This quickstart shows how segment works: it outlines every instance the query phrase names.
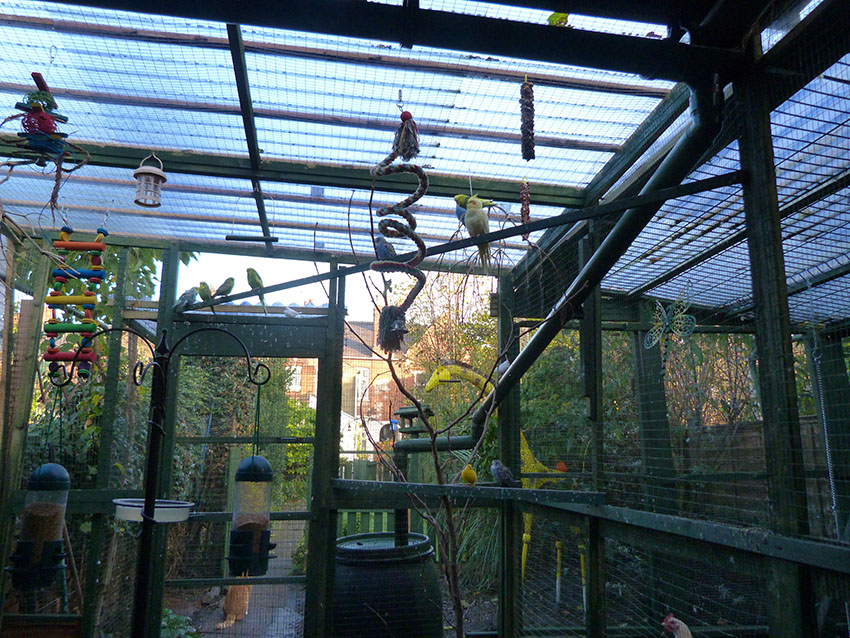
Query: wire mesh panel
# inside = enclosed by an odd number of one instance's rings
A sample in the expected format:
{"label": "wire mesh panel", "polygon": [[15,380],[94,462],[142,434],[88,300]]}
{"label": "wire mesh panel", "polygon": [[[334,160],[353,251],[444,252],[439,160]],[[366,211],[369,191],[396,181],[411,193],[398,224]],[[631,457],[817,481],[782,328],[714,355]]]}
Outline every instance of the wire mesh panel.
{"label": "wire mesh panel", "polygon": [[524,513],[522,517],[524,534],[519,552],[522,603],[519,608],[521,628],[520,635],[546,635],[585,636],[586,584],[586,566],[584,556],[584,540],[582,529],[557,518]]}
{"label": "wire mesh panel", "polygon": [[[271,372],[270,381],[258,389],[248,382],[242,359],[214,357],[184,357],[181,361],[177,435],[173,460],[174,468],[173,497],[195,502],[195,514],[188,522],[170,527],[163,623],[189,623],[204,635],[225,632],[229,635],[299,635],[303,627],[303,586],[297,582],[306,569],[306,513],[315,411],[310,405],[306,369],[316,370],[316,360],[264,359]],[[266,569],[247,585],[238,584],[241,574],[233,573],[232,560],[237,550],[231,537],[232,513],[235,507],[237,465],[256,453],[268,459],[274,473],[271,490],[270,539],[275,545]]]}
{"label": "wire mesh panel", "polygon": [[678,556],[653,550],[649,551],[639,546],[608,540],[605,544],[605,603],[608,634],[653,637],[662,634],[661,623],[669,613],[689,626],[696,636],[701,630],[717,636],[767,636],[765,601],[768,594],[760,577],[744,574],[734,568],[695,558]]}

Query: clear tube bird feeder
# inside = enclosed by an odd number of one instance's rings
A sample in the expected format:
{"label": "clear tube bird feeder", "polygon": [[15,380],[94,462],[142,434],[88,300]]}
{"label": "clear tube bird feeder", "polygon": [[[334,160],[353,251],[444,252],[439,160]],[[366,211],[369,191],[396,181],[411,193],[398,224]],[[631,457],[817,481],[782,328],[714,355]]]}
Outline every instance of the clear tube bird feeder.
{"label": "clear tube bird feeder", "polygon": [[[167,181],[162,162],[154,153],[152,153],[144,158],[133,174],[137,182],[136,189],[135,204],[146,207],[159,207],[161,204],[161,185]],[[145,166],[145,162],[150,159],[156,160],[159,164],[159,168],[151,166]]]}
{"label": "clear tube bird feeder", "polygon": [[13,586],[20,589],[33,589],[50,585],[59,571],[64,569],[64,529],[66,508],[70,486],[70,476],[63,466],[55,463],[46,463],[34,470],[27,482],[27,491],[24,509],[21,515],[21,528],[15,551],[10,557]]}
{"label": "clear tube bird feeder", "polygon": [[235,475],[232,523],[228,561],[230,574],[234,576],[260,576],[266,573],[270,556],[268,551],[274,548],[275,544],[270,543],[270,514],[273,471],[268,461],[263,456],[253,455],[242,460],[239,464]]}

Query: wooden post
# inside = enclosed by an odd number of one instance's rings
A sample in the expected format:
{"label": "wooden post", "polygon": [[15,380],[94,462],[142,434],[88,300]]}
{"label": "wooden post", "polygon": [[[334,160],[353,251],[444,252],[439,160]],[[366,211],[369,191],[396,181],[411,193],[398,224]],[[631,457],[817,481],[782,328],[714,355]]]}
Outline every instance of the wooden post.
{"label": "wooden post", "polygon": [[[330,481],[338,476],[339,457],[342,363],[343,349],[344,279],[331,279],[328,312],[328,328],[327,355],[318,361],[317,379],[318,391],[310,509],[313,516],[309,523],[308,542],[307,577],[304,620],[304,638],[320,638],[333,635],[333,607],[334,563],[337,521],[337,512],[328,508],[331,492]],[[332,270],[338,270],[335,262],[331,264]]]}
{"label": "wooden post", "polygon": [[[583,304],[583,316],[580,323],[580,351],[582,375],[587,418],[591,428],[592,470],[593,490],[602,491],[604,474],[604,429],[602,399],[602,345],[601,322],[601,291],[597,286]],[[605,602],[604,539],[601,535],[599,520],[591,517],[587,521],[585,545],[586,549],[586,599],[585,622],[587,638],[602,638],[605,634],[606,621]],[[582,264],[586,263],[598,245],[598,236],[594,231],[595,223],[591,223],[591,233],[579,243],[579,258]]]}
{"label": "wooden post", "polygon": [[[98,451],[98,463],[94,486],[99,489],[108,489],[113,465],[112,455],[115,432],[115,424],[118,407],[118,386],[121,369],[122,339],[123,332],[113,332],[108,337],[109,347],[104,388],[104,406],[100,421],[101,428]],[[103,594],[101,579],[104,567],[104,547],[108,532],[109,516],[102,514],[94,514],[92,518],[92,531],[88,544],[86,556],[86,583],[82,608],[82,634],[89,636],[97,635],[96,629],[99,623]],[[119,252],[116,274],[116,286],[114,290],[112,328],[123,328],[123,314],[126,286],[126,276],[129,258],[129,250],[123,247]]]}
{"label": "wooden post", "polygon": [[[36,261],[33,271],[33,299],[22,301],[14,344],[10,351],[8,372],[6,376],[6,396],[8,400],[3,407],[4,415],[0,437],[0,558],[0,562],[4,564],[11,551],[14,523],[12,508],[12,493],[20,485],[26,437],[26,426],[29,420],[36,371],[40,361],[39,349],[44,301],[47,291],[50,260],[39,254],[34,257]],[[0,570],[0,623],[2,619],[3,592],[5,585],[5,570]],[[18,252],[18,259],[24,259],[36,253]],[[13,288],[15,266],[9,268],[12,274],[8,281]],[[9,325],[4,328],[10,331],[13,326]]]}
{"label": "wooden post", "polygon": [[[519,549],[522,536],[521,525],[521,516],[512,502],[506,500],[500,507],[500,577],[499,635],[504,637],[517,636],[522,625],[522,594],[518,563]],[[520,393],[518,384],[505,398],[498,410],[498,438],[500,459],[519,475],[521,467],[519,442],[520,420]],[[514,360],[519,351],[519,341],[516,327],[513,320],[514,299],[513,282],[510,273],[499,278],[499,297],[498,326],[499,351],[507,354],[510,360]]]}
{"label": "wooden post", "polygon": [[[741,163],[749,178],[744,184],[743,193],[752,280],[759,376],[770,509],[770,526],[776,532],[789,535],[805,534],[808,530],[805,486],[786,290],[786,281],[771,132],[768,78],[749,76],[735,83],[735,92],[743,106],[739,144]],[[801,638],[815,636],[816,632],[808,570],[788,562],[773,560],[768,571],[768,620],[771,638]]]}
{"label": "wooden post", "polygon": [[[832,512],[823,511],[824,525],[831,521],[835,526],[835,537],[842,542],[850,541],[850,417],[847,413],[847,404],[850,399],[850,388],[840,335],[810,332],[806,337],[806,351],[818,419],[817,429],[821,431],[827,468],[827,502]],[[836,632],[835,624],[844,620],[845,605],[818,591],[818,610],[817,614],[819,635],[829,635]]]}
{"label": "wooden post", "polygon": [[821,333],[807,340],[807,352],[820,424],[823,432],[830,490],[834,489],[834,515],[837,537],[844,542],[850,541],[850,416],[847,409],[850,398],[850,385],[842,345],[842,338],[838,335]]}
{"label": "wooden post", "polygon": [[[584,396],[586,400],[586,415],[591,427],[592,471],[593,490],[602,491],[604,471],[604,431],[602,397],[602,344],[601,321],[601,292],[597,286],[583,304],[583,316],[580,322],[580,351]],[[598,245],[598,236],[594,231],[595,223],[591,222],[591,234],[584,238],[579,245],[579,257],[582,264],[586,263]]]}
{"label": "wooden post", "polygon": [[[641,330],[633,333],[633,350],[635,361],[635,381],[638,403],[641,453],[643,470],[646,476],[644,484],[648,505],[653,512],[672,514],[677,511],[676,491],[672,482],[675,472],[672,451],[670,427],[667,414],[666,395],[662,372],[662,356],[659,344],[647,349],[644,345],[647,331]],[[641,304],[641,323],[650,325],[652,314],[650,308],[647,304]]]}

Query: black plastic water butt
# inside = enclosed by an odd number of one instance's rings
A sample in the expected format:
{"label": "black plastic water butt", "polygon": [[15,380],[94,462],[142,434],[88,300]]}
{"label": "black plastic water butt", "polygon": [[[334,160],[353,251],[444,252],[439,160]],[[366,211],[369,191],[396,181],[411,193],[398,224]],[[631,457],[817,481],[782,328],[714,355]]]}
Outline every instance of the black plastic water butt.
{"label": "black plastic water butt", "polygon": [[395,547],[393,532],[353,535],[337,540],[334,598],[334,637],[339,638],[442,638],[444,634],[441,593],[433,557],[434,551],[427,536],[413,533],[408,536],[408,545]]}

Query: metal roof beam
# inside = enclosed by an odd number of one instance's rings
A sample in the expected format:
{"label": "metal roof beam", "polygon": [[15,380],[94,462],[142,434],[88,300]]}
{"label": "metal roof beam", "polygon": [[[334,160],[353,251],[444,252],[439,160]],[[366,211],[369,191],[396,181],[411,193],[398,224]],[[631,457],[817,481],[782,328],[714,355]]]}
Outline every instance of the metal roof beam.
{"label": "metal roof beam", "polygon": [[[327,61],[384,68],[403,69],[460,77],[473,78],[478,77],[513,82],[522,82],[528,74],[524,70],[506,68],[502,65],[484,66],[448,61],[422,60],[381,53],[377,47],[369,51],[328,50],[280,43],[244,40],[245,52],[309,59],[319,59]],[[229,41],[224,38],[69,21],[65,21],[0,13],[0,25],[19,27],[116,39],[215,49],[229,49]],[[651,85],[573,77],[561,74],[535,72],[533,78],[535,85],[633,96],[662,98],[668,93],[668,89]]]}
{"label": "metal roof beam", "polygon": [[[327,165],[316,165],[291,161],[264,159],[258,171],[252,168],[249,158],[243,156],[157,149],[157,154],[170,172],[242,179],[256,178],[267,181],[356,189],[371,191],[374,181],[369,169]],[[73,142],[90,154],[89,164],[134,170],[148,153],[148,149],[81,141]],[[583,190],[574,187],[530,183],[536,204],[567,207],[578,207],[584,201]],[[477,192],[499,202],[519,202],[520,181],[496,180],[473,176]],[[429,172],[429,195],[453,197],[455,194],[469,192],[468,176],[459,177]],[[409,194],[411,181],[409,176],[393,175],[380,178],[375,187],[381,191]],[[16,145],[17,135],[0,133],[0,156],[37,158],[39,154],[24,150]]]}
{"label": "metal roof beam", "polygon": [[690,45],[672,41],[617,35],[472,16],[442,11],[416,9],[350,0],[320,0],[280,3],[271,12],[267,2],[222,0],[199,3],[195,0],[149,0],[141,5],[135,0],[83,0],[73,4],[231,23],[238,23],[430,46],[440,48],[640,74],[655,78],[677,81],[699,80],[716,71],[730,78],[742,69],[743,56],[740,51]]}
{"label": "metal roof beam", "polygon": [[261,162],[252,102],[244,47],[241,35],[241,27],[237,24],[227,23],[227,29],[236,82],[252,174],[251,178],[253,194],[255,200],[263,236],[267,238],[266,244],[269,251],[273,243],[267,217],[260,181],[257,175],[260,168]]}

